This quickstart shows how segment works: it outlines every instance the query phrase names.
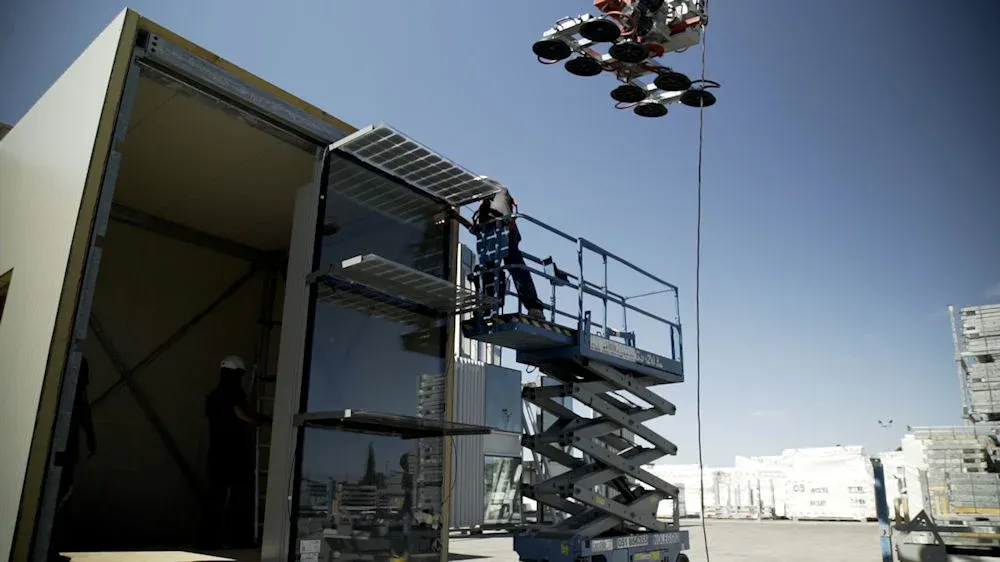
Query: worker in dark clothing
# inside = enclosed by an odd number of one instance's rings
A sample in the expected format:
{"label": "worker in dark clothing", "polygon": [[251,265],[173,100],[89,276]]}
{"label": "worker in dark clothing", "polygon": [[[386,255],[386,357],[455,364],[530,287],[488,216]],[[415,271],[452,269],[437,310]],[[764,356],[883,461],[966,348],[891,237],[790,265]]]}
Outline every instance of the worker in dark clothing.
{"label": "worker in dark clothing", "polygon": [[[472,232],[484,225],[500,219],[507,219],[509,228],[508,251],[504,263],[508,269],[519,299],[529,315],[542,320],[544,306],[538,295],[530,272],[526,268],[525,259],[519,247],[521,237],[515,220],[513,216],[516,211],[517,203],[506,187],[501,187],[500,191],[481,200],[478,210],[474,214],[471,222],[461,216],[457,210],[451,209],[448,213]],[[493,279],[484,279],[486,286],[479,289],[487,294],[492,295]],[[506,284],[502,278],[500,281],[501,293],[505,290]],[[492,264],[483,264],[489,270]]]}
{"label": "worker in dark clothing", "polygon": [[63,456],[62,469],[60,481],[59,504],[65,502],[72,493],[76,468],[79,462],[80,454],[80,437],[81,431],[85,439],[89,456],[96,454],[97,445],[93,422],[91,409],[87,394],[87,390],[89,383],[89,364],[86,358],[81,358],[73,408],[71,415],[68,438]]}
{"label": "worker in dark clothing", "polygon": [[80,458],[80,443],[81,431],[86,442],[89,458],[97,452],[97,443],[92,416],[92,412],[87,393],[89,382],[89,363],[84,356],[80,364],[66,446],[61,458],[61,470],[57,502],[57,510],[49,546],[49,561],[69,562],[69,558],[58,554],[65,541],[63,535],[65,514],[61,508],[73,493],[76,472]]}
{"label": "worker in dark clothing", "polygon": [[206,412],[209,422],[208,476],[209,486],[209,522],[206,539],[211,547],[219,546],[219,542],[230,542],[223,537],[228,509],[235,494],[243,484],[247,482],[253,466],[253,452],[250,429],[258,425],[269,423],[269,419],[253,412],[249,407],[242,383],[246,370],[243,360],[237,356],[229,356],[221,361],[219,382],[206,398]]}

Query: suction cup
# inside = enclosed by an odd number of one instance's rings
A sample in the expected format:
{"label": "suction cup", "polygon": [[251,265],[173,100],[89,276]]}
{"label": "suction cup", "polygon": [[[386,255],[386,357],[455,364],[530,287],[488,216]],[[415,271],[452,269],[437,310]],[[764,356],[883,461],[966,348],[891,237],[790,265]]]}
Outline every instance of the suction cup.
{"label": "suction cup", "polygon": [[648,56],[648,51],[644,45],[634,41],[623,41],[612,46],[609,50],[609,54],[616,60],[627,63],[638,63],[644,61]]}
{"label": "suction cup", "polygon": [[643,117],[655,118],[667,115],[668,111],[667,107],[662,104],[654,102],[647,103],[642,103],[636,106],[632,111],[637,115]]}
{"label": "suction cup", "polygon": [[586,56],[581,56],[567,61],[564,65],[567,71],[575,75],[583,77],[590,77],[599,75],[602,71],[601,65],[593,58]]}
{"label": "suction cup", "polygon": [[593,42],[602,43],[612,42],[618,39],[621,35],[621,31],[617,24],[606,19],[597,19],[586,22],[582,25],[579,31],[581,36]]}
{"label": "suction cup", "polygon": [[532,49],[535,55],[543,59],[554,61],[559,61],[568,58],[571,53],[570,47],[563,41],[551,39],[537,41],[533,44]]}
{"label": "suction cup", "polygon": [[696,89],[692,90],[689,90],[683,93],[680,98],[679,101],[683,104],[690,107],[710,107],[716,103],[716,97],[709,91],[701,89]]}
{"label": "suction cup", "polygon": [[670,91],[684,91],[689,89],[692,84],[691,80],[685,75],[681,73],[673,71],[667,71],[660,74],[654,81],[654,85],[661,90]]}
{"label": "suction cup", "polygon": [[639,87],[631,84],[623,84],[612,90],[611,97],[616,101],[622,103],[638,103],[646,98],[646,91]]}

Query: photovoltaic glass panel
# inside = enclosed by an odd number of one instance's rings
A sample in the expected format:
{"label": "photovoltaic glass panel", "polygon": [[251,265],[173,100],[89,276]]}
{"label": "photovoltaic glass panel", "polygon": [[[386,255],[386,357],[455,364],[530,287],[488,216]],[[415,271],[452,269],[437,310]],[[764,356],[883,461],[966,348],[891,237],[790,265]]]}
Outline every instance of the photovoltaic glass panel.
{"label": "photovoltaic glass panel", "polygon": [[372,292],[353,291],[338,283],[327,282],[334,281],[323,276],[318,278],[317,295],[317,301],[322,304],[339,306],[358,311],[373,317],[382,319],[397,323],[419,327],[426,325],[429,321],[429,317],[417,311],[401,307],[395,302]]}
{"label": "photovoltaic glass panel", "polygon": [[448,313],[458,313],[468,311],[486,305],[485,301],[488,297],[484,295],[478,295],[473,291],[457,286],[446,280],[417,270],[374,254],[369,254],[344,260],[336,274],[343,277],[375,288],[388,294],[424,305],[437,311]]}
{"label": "photovoltaic glass panel", "polygon": [[331,145],[331,149],[342,151],[401,180],[414,187],[450,205],[458,207],[479,200],[500,190],[500,184],[494,180],[473,173],[386,125],[382,124],[365,128]]}
{"label": "photovoltaic glass panel", "polygon": [[402,223],[413,223],[424,222],[442,210],[442,205],[418,193],[350,161],[332,154],[327,187],[328,191],[342,195],[372,210]]}

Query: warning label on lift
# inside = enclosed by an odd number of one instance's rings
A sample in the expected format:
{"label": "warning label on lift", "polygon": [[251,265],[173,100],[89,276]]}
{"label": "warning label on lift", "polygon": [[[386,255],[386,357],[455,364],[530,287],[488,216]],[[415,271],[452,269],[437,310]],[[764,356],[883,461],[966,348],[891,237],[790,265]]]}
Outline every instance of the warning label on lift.
{"label": "warning label on lift", "polygon": [[651,367],[662,370],[669,370],[666,358],[650,352],[638,349],[634,347],[602,337],[594,335],[590,335],[588,345],[591,350],[626,361]]}
{"label": "warning label on lift", "polygon": [[681,533],[658,533],[656,534],[647,534],[631,535],[613,538],[597,539],[591,541],[591,551],[595,553],[614,550],[636,548],[650,546],[656,547],[683,543]]}

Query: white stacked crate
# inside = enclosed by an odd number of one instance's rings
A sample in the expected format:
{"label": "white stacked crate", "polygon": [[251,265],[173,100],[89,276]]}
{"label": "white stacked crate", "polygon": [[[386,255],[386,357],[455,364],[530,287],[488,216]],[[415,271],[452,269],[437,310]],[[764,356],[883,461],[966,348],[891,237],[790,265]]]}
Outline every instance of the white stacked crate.
{"label": "white stacked crate", "polygon": [[994,420],[1000,417],[1000,358],[1000,305],[986,305],[961,308],[960,312],[962,348],[965,368],[969,412],[976,421]]}
{"label": "white stacked crate", "polygon": [[851,520],[864,521],[875,517],[873,475],[869,456],[863,447],[830,447],[825,448],[788,450],[782,453],[789,461],[789,468],[786,493],[786,516],[793,519],[836,520]]}
{"label": "white stacked crate", "polygon": [[[905,458],[907,495],[911,516],[922,510],[929,514],[938,525],[970,526],[982,536],[995,536],[1000,530],[1000,474],[991,471],[988,449],[995,448],[997,437],[1000,433],[1000,424],[980,423],[972,425],[948,427],[916,427],[903,441],[903,450]],[[946,544],[958,546],[969,544],[967,538],[955,533],[941,533]],[[1000,540],[990,539],[985,543],[979,539],[974,542],[979,546],[1000,546]]]}
{"label": "white stacked crate", "polygon": [[988,355],[1000,355],[1000,304],[995,305],[988,305],[961,308],[962,334],[965,344],[965,350],[970,353]]}

